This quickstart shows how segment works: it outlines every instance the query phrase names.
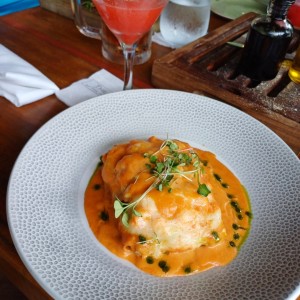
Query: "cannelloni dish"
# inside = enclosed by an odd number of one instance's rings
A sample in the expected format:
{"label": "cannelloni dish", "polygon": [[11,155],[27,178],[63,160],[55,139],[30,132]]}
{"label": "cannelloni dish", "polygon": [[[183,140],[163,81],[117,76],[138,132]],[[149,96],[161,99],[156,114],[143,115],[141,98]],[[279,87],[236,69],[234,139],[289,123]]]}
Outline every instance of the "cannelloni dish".
{"label": "cannelloni dish", "polygon": [[89,226],[100,243],[115,255],[128,261],[144,272],[157,276],[178,276],[194,274],[213,267],[226,265],[235,258],[248,233],[252,216],[247,192],[239,180],[213,153],[195,148],[185,142],[177,140],[162,140],[151,136],[148,140],[133,140],[123,144],[116,145],[101,157],[98,165],[86,189],[84,207]]}

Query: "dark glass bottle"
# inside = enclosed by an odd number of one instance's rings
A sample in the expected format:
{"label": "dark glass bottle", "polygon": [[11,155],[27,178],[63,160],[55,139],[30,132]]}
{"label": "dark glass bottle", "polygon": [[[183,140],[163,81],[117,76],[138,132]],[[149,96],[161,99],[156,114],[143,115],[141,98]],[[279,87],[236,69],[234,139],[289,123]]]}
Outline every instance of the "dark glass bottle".
{"label": "dark glass bottle", "polygon": [[289,8],[296,0],[270,0],[267,11],[267,15],[256,18],[252,21],[250,29],[248,33],[245,45],[239,65],[239,71],[243,74],[252,79],[257,81],[261,81],[273,79],[277,74],[279,70],[280,64],[283,60],[293,35],[293,28],[289,21],[285,18]]}

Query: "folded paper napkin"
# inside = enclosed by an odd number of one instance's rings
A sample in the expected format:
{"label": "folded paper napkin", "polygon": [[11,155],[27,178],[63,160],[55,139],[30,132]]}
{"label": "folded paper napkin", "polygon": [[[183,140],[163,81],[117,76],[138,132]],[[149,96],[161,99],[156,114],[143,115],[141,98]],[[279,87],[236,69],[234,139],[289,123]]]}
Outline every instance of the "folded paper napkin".
{"label": "folded paper napkin", "polygon": [[56,85],[38,70],[30,64],[8,49],[0,44],[0,95],[6,98],[18,107],[36,101],[52,94],[59,89]]}
{"label": "folded paper napkin", "polygon": [[72,106],[76,104],[97,96],[119,91],[123,90],[123,81],[113,75],[104,69],[103,69],[93,74],[93,75],[88,78],[80,80],[74,83],[67,87],[56,92],[56,97],[67,105]]}

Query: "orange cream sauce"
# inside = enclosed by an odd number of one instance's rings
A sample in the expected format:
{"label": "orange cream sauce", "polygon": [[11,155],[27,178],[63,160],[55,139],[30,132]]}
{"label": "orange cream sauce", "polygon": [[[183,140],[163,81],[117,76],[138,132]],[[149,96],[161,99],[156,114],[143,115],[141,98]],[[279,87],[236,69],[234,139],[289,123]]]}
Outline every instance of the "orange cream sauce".
{"label": "orange cream sauce", "polygon": [[[152,238],[142,237],[138,234],[133,234],[130,226],[137,226],[142,217],[132,216],[129,222],[129,229],[123,225],[119,218],[115,218],[114,206],[115,196],[124,201],[130,202],[140,196],[155,180],[151,174],[145,171],[145,165],[149,163],[149,157],[143,157],[145,153],[158,153],[158,159],[161,154],[158,152],[163,141],[153,137],[146,141],[132,141],[127,144],[117,145],[103,156],[103,165],[98,167],[92,177],[86,189],[84,206],[86,215],[91,229],[99,241],[114,254],[131,262],[137,267],[147,273],[158,276],[174,276],[194,274],[216,266],[226,265],[236,257],[239,247],[247,236],[251,217],[250,204],[245,190],[235,175],[210,152],[197,149],[193,149],[200,159],[202,164],[202,172],[200,178],[201,184],[206,184],[210,191],[210,195],[206,197],[198,195],[197,190],[198,180],[191,181],[181,176],[175,178],[171,184],[172,190],[165,188],[160,191],[154,188],[147,194],[154,202],[158,213],[167,222],[175,219],[186,210],[190,210],[196,213],[208,214],[217,210],[221,212],[221,222],[218,228],[205,237],[204,242],[198,247],[186,247],[179,245],[177,249],[172,248],[155,253],[156,249],[162,246]],[[181,149],[192,149],[190,145],[179,141],[175,141]],[[136,209],[144,216],[147,206],[137,205]],[[190,201],[186,199],[198,199]],[[184,230],[189,233],[183,225]]]}

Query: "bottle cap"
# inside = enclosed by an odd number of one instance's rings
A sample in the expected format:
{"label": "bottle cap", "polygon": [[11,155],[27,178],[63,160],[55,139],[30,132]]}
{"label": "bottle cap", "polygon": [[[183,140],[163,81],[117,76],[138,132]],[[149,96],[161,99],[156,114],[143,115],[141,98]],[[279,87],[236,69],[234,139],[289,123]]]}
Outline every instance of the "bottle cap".
{"label": "bottle cap", "polygon": [[295,0],[270,0],[267,11],[267,15],[274,19],[281,20],[285,18],[287,14],[288,10],[291,5],[295,3]]}

